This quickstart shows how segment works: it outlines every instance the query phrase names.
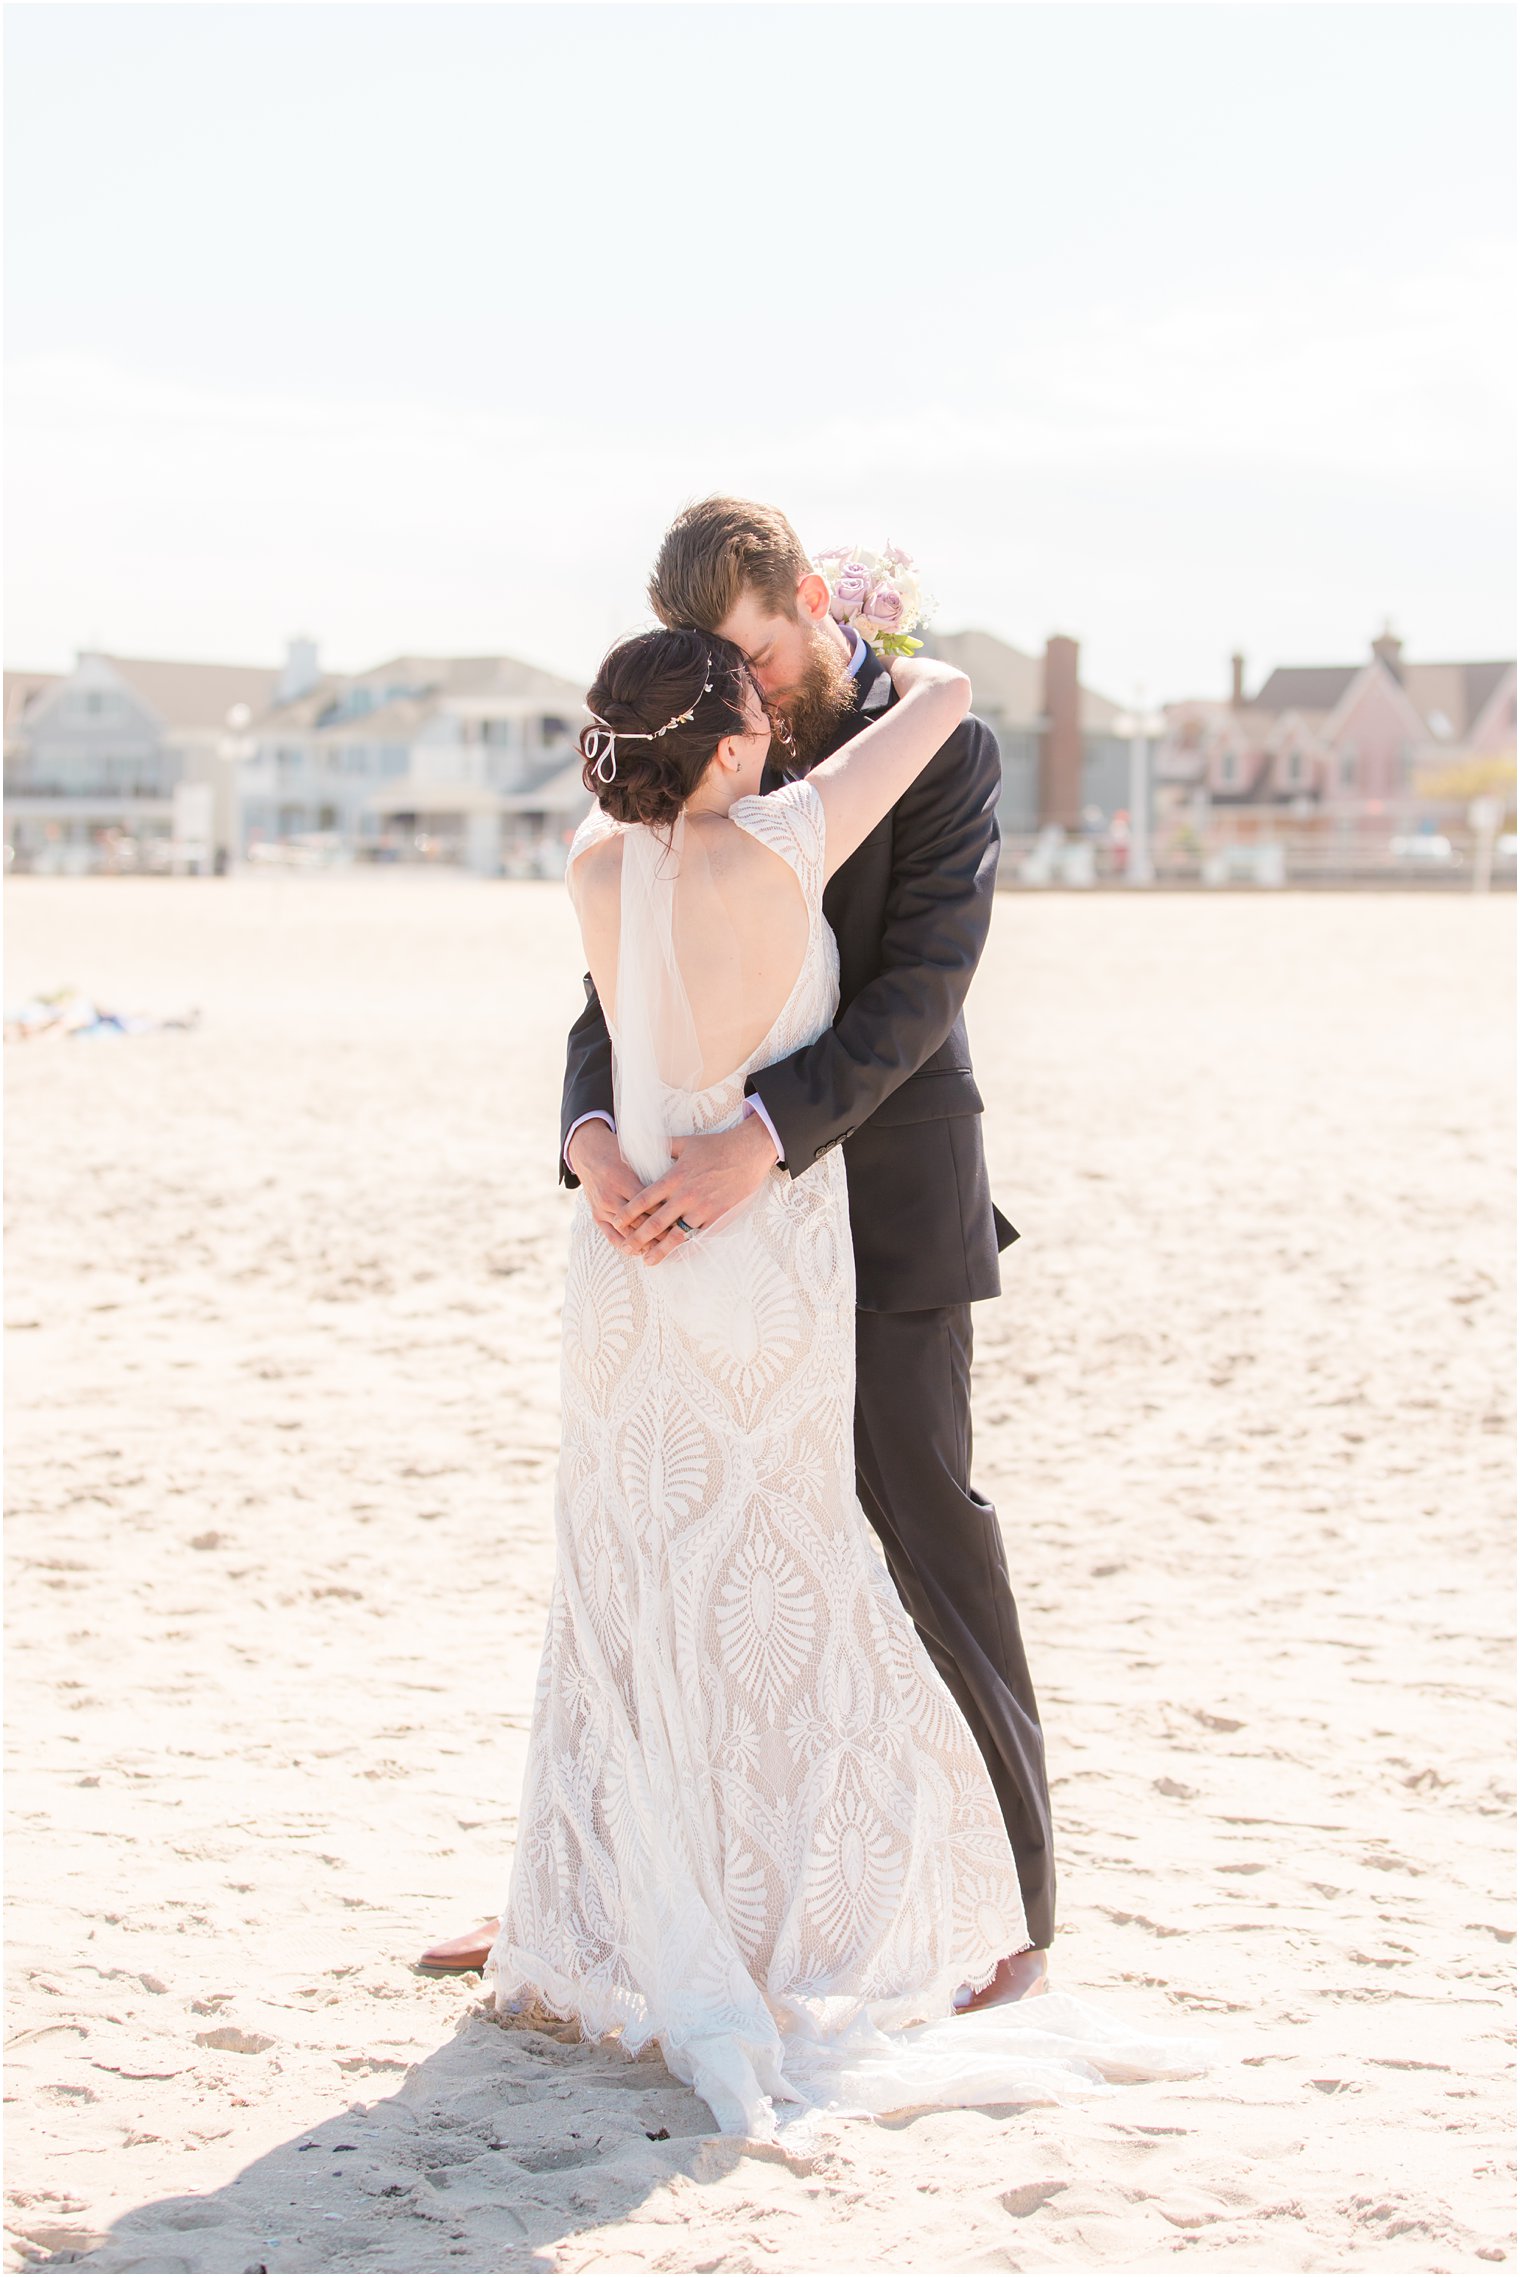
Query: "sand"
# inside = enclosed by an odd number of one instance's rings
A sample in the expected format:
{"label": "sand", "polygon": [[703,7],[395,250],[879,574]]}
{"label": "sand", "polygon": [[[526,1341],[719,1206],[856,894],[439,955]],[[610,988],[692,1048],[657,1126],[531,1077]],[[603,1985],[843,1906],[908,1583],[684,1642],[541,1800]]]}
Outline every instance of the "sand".
{"label": "sand", "polygon": [[196,1033],[10,1048],[10,2261],[138,2271],[1112,2269],[1448,2271],[1507,2259],[1511,1914],[1509,1004],[1514,901],[1443,897],[1004,897],[970,1010],[997,1194],[1025,1235],[977,1329],[977,1480],[999,1504],[1048,1730],[1062,1877],[1060,1981],[1143,2024],[1217,2035],[1220,2071],[1076,2109],[971,2111],[842,2124],[807,2157],[727,2141],[660,2065],[482,2018],[475,1984],[416,1976],[419,1948],[493,1908],[505,1884],[550,1564],[557,1316],[568,1207],[552,1181],[562,1033],[580,998],[570,914],[559,888],[433,877],[12,882],[8,998],[67,981],[164,1012],[201,1007]]}

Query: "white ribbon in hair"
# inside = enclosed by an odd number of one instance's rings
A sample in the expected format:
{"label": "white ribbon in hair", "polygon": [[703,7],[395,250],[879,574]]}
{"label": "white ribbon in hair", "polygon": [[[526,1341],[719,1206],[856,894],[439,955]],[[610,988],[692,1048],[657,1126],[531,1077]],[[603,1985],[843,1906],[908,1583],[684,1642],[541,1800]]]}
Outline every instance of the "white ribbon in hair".
{"label": "white ribbon in hair", "polygon": [[584,731],[581,741],[583,754],[598,781],[609,785],[616,777],[616,746],[621,734],[623,740],[654,740],[652,734],[613,730],[607,723],[598,720],[594,726]]}

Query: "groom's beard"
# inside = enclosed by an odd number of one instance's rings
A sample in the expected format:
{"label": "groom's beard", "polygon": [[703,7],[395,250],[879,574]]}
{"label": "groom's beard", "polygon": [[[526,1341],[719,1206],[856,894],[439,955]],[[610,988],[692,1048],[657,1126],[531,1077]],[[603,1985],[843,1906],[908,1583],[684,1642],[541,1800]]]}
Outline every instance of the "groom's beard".
{"label": "groom's beard", "polygon": [[853,708],[856,685],[845,653],[831,631],[819,626],[811,627],[802,675],[790,690],[772,700],[782,717],[795,749],[788,748],[785,735],[777,735],[778,756],[785,764],[785,771],[808,768],[830,748],[840,722]]}

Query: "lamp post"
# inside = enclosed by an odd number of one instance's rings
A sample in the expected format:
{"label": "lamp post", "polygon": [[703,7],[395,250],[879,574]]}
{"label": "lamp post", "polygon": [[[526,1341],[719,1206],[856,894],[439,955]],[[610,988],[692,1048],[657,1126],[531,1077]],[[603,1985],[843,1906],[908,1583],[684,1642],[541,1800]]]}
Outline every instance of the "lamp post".
{"label": "lamp post", "polygon": [[1115,724],[1118,734],[1129,739],[1129,816],[1130,830],[1125,877],[1128,884],[1139,886],[1154,882],[1150,837],[1149,741],[1163,732],[1165,724],[1163,716],[1146,708],[1143,689],[1136,688],[1133,710],[1120,715]]}
{"label": "lamp post", "polygon": [[1471,801],[1468,810],[1468,824],[1474,835],[1473,891],[1486,894],[1490,889],[1493,856],[1496,836],[1503,818],[1503,810],[1500,800],[1492,794],[1481,794]]}
{"label": "lamp post", "polygon": [[240,860],[242,853],[241,768],[256,747],[248,732],[253,714],[247,703],[239,702],[230,707],[225,717],[224,731],[219,741],[219,755],[226,772],[221,788],[224,794],[223,813],[226,819],[226,866],[229,873]]}

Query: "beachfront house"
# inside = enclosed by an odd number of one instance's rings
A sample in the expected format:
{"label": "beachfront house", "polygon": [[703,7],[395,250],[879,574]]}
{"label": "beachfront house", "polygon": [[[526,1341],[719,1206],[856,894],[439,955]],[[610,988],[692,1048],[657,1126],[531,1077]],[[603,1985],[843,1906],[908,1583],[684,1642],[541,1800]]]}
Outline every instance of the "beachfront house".
{"label": "beachfront house", "polygon": [[228,714],[240,706],[250,713],[268,702],[279,677],[274,668],[135,659],[86,650],[70,671],[57,674],[6,672],[4,778],[8,861],[17,869],[62,872],[103,869],[210,868],[232,851],[234,798],[224,759]]}
{"label": "beachfront house", "polygon": [[357,674],[323,675],[308,643],[273,701],[246,725],[237,759],[241,847],[254,862],[304,850],[315,857],[439,861],[461,864],[483,875],[559,873],[569,836],[588,805],[574,748],[584,714],[581,689],[570,680],[510,657],[397,656]]}
{"label": "beachfront house", "polygon": [[1161,781],[1215,809],[1279,809],[1303,818],[1316,813],[1352,817],[1441,803],[1438,786],[1448,775],[1456,783],[1471,769],[1513,760],[1516,736],[1516,669],[1515,660],[1422,664],[1405,660],[1402,642],[1386,628],[1361,664],[1276,667],[1253,697],[1246,694],[1244,658],[1234,656],[1229,699],[1191,699],[1166,706],[1167,729],[1157,761]]}
{"label": "beachfront house", "polygon": [[323,672],[314,641],[293,639],[281,668],[149,662],[89,653],[68,674],[6,674],[5,780],[10,857],[18,869],[222,869],[237,861],[431,860],[458,863],[487,875],[558,875],[573,828],[589,805],[575,745],[585,713],[579,684],[511,657],[396,657],[354,675]]}
{"label": "beachfront house", "polygon": [[566,679],[508,657],[445,660],[412,732],[406,770],[389,776],[372,791],[367,803],[368,830],[386,840],[410,834],[428,846],[448,846],[453,857],[481,874],[559,876],[573,830],[590,805],[576,743],[586,716],[581,689]]}

